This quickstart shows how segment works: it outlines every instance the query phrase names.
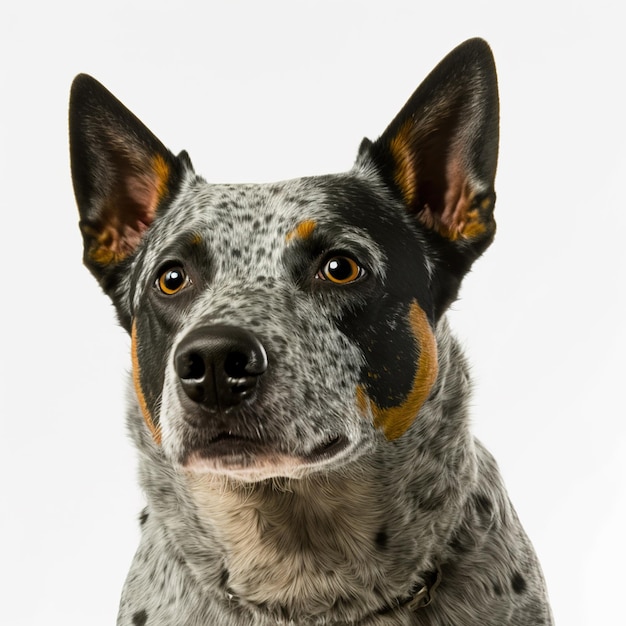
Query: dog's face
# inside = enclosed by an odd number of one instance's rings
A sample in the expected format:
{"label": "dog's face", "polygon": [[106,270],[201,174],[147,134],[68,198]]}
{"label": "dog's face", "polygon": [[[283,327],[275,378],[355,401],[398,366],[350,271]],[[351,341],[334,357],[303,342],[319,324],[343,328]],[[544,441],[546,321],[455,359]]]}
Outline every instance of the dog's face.
{"label": "dog's face", "polygon": [[320,467],[346,463],[375,445],[390,445],[413,427],[437,377],[436,322],[457,293],[461,278],[490,242],[495,230],[493,215],[498,116],[496,79],[491,54],[485,43],[474,39],[457,48],[433,71],[376,143],[363,141],[354,169],[347,173],[262,185],[211,185],[195,174],[186,153],[175,156],[99,83],[84,75],[75,79],[70,108],[70,134],[73,178],[85,245],[85,262],[114,301],[121,322],[132,335],[133,375],[138,402],[154,440],[171,462],[192,471],[208,471],[250,481],[276,476],[301,476]]}

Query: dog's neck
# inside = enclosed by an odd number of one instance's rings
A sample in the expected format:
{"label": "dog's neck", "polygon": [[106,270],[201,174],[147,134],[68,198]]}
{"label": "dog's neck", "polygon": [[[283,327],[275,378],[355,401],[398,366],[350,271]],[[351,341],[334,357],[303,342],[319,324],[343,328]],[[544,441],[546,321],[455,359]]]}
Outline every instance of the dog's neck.
{"label": "dog's neck", "polygon": [[[288,482],[270,481],[255,486],[226,484],[206,476],[188,476],[189,487],[203,525],[210,529],[221,547],[228,576],[227,593],[240,602],[258,607],[268,607],[283,615],[321,614],[331,606],[344,602],[346,612],[353,611],[352,603],[360,605],[364,614],[397,605],[399,598],[410,598],[424,585],[423,574],[436,569],[434,547],[448,532],[453,516],[449,509],[444,524],[435,511],[415,512],[410,518],[406,514],[406,486],[393,485],[370,468],[367,473],[344,471],[337,475],[320,475]],[[409,533],[413,540],[408,548],[406,539]],[[434,535],[432,527],[440,527]]]}
{"label": "dog's neck", "polygon": [[[365,562],[375,558],[374,542],[377,535],[384,533],[385,519],[376,491],[367,482],[336,481],[326,476],[288,482],[272,481],[257,485],[225,486],[205,477],[190,477],[190,487],[202,521],[213,529],[216,539],[223,547],[229,578],[228,586],[234,594],[255,604],[278,604],[289,606],[310,595],[304,588],[316,589],[320,597],[335,594],[347,578],[358,578],[360,570],[368,577],[377,569],[364,567]],[[363,580],[362,585],[369,586],[378,581]],[[366,543],[372,546],[364,550]]]}
{"label": "dog's neck", "polygon": [[[468,383],[462,357],[449,345],[442,353],[438,383],[420,415],[419,430],[392,443],[382,441],[375,450],[349,466],[292,480],[268,480],[254,484],[240,483],[206,474],[173,473],[153,447],[150,461],[143,465],[144,484],[152,510],[161,520],[200,584],[207,584],[213,594],[218,583],[225,598],[228,593],[252,608],[287,617],[321,615],[331,607],[349,619],[360,619],[409,596],[426,574],[436,569],[442,546],[446,545],[461,516],[465,497],[475,479],[476,463],[474,445],[466,424],[465,407],[458,405],[451,387]],[[450,340],[446,332],[440,340]],[[173,489],[164,491],[164,483]]]}
{"label": "dog's neck", "polygon": [[[462,419],[449,419],[444,392],[434,396],[422,416],[431,426],[421,432],[423,442],[412,436],[394,444],[393,455],[385,442],[359,462],[332,472],[314,474],[301,479],[264,481],[253,485],[229,482],[201,475],[186,475],[187,488],[201,523],[217,544],[228,579],[226,591],[240,602],[287,617],[321,615],[331,607],[349,619],[357,621],[413,596],[415,590],[426,584],[430,572],[436,571],[442,549],[459,523],[465,498],[475,478],[475,458],[473,442]],[[437,442],[446,441],[446,451]]]}

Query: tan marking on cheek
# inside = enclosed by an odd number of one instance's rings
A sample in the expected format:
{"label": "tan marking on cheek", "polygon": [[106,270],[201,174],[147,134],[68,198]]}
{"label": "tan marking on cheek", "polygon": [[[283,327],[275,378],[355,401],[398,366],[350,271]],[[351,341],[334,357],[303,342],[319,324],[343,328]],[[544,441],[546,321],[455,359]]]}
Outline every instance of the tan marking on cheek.
{"label": "tan marking on cheek", "polygon": [[356,399],[357,407],[359,411],[363,416],[367,416],[369,412],[371,404],[370,400],[362,386],[363,385],[358,385],[356,389]]}
{"label": "tan marking on cheek", "polygon": [[374,419],[374,426],[381,429],[388,440],[393,440],[402,436],[411,425],[429,395],[436,378],[438,369],[436,340],[425,313],[414,300],[410,308],[409,315],[409,322],[420,351],[417,367],[411,390],[402,404],[394,407],[382,408],[376,405],[368,396],[364,388],[359,385],[356,392],[356,401],[359,411],[364,415],[372,414]]}
{"label": "tan marking on cheek", "polygon": [[156,426],[154,422],[146,401],[145,396],[141,387],[140,374],[140,369],[137,352],[136,323],[133,321],[131,336],[131,345],[132,363],[133,381],[135,390],[144,419],[151,433],[154,440],[157,445],[161,445],[161,430],[160,426]]}
{"label": "tan marking on cheek", "polygon": [[295,239],[300,239],[305,240],[309,238],[313,233],[317,225],[314,220],[305,220],[298,224],[295,229],[286,234],[286,242],[288,243]]}

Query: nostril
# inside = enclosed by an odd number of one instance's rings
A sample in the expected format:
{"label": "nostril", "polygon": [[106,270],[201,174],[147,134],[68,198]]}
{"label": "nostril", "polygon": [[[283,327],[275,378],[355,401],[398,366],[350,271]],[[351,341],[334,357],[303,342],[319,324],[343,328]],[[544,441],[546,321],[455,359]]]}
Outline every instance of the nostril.
{"label": "nostril", "polygon": [[249,360],[247,355],[241,352],[234,351],[226,355],[224,366],[224,370],[229,377],[236,378],[243,378],[251,374],[248,370]]}
{"label": "nostril", "polygon": [[180,354],[176,362],[176,371],[180,378],[184,380],[202,380],[206,373],[206,368],[204,360],[198,353],[185,353]]}

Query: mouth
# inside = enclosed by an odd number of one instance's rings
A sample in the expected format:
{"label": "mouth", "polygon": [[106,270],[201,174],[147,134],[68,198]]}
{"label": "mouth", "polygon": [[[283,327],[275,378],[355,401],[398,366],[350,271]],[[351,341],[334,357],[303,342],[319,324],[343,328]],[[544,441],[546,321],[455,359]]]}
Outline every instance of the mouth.
{"label": "mouth", "polygon": [[302,457],[309,462],[316,462],[331,458],[343,451],[348,445],[348,439],[342,435],[332,436],[323,443],[314,448],[309,454]]}
{"label": "mouth", "polygon": [[191,446],[180,461],[184,469],[193,472],[223,474],[247,480],[257,480],[274,476],[296,476],[303,471],[323,465],[338,455],[350,445],[348,439],[342,435],[332,435],[305,453],[286,452],[278,446],[261,440],[238,435],[228,432],[222,432],[200,445]]}

